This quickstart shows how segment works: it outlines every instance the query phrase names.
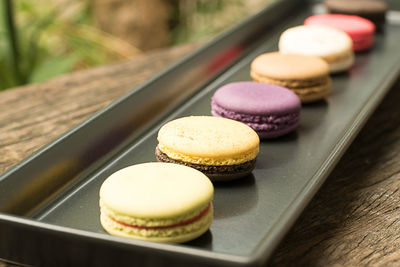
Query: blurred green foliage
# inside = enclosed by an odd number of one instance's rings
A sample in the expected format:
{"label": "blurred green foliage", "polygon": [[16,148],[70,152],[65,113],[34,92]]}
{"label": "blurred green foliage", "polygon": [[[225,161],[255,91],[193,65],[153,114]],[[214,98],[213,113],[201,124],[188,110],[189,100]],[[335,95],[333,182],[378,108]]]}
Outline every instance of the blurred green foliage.
{"label": "blurred green foliage", "polygon": [[[95,27],[91,17],[90,5],[93,1],[71,0],[17,0],[0,0],[0,90],[28,83],[44,81],[64,73],[126,59],[137,55],[140,51],[125,41],[102,31]],[[207,40],[228,27],[235,24],[243,18],[259,9],[263,5],[274,0],[169,0],[175,5],[171,30],[173,34],[172,45],[186,42],[201,41]],[[7,3],[14,5],[14,16],[16,39],[15,48],[19,53],[16,61],[10,45],[10,29],[6,22],[6,12],[5,8]]]}
{"label": "blurred green foliage", "polygon": [[199,0],[195,1],[182,1],[178,7],[178,23],[173,29],[173,43],[176,44],[204,40],[216,35],[228,27],[234,25],[243,18],[254,11],[247,3],[252,1],[240,0]]}
{"label": "blurred green foliage", "polygon": [[[54,26],[56,19],[58,10],[54,7],[50,8],[49,7],[38,10],[38,5],[35,5],[35,1],[11,1],[7,4],[15,4],[13,15],[13,21],[15,25],[15,29],[10,29],[10,26],[2,19],[0,26],[0,89],[16,86],[30,82],[41,81],[52,77],[70,70],[76,62],[76,57],[65,55],[56,55],[52,54],[49,48],[42,41],[42,32]],[[16,43],[12,45],[9,41],[10,37],[9,31],[14,30],[16,34]],[[5,11],[7,2],[3,0],[0,12],[6,17]],[[18,52],[18,56],[17,60],[13,59],[12,46],[14,45]],[[19,75],[16,74],[13,65],[15,63]],[[17,12],[21,16],[16,19]]]}
{"label": "blurred green foliage", "polygon": [[9,1],[14,5],[14,21],[16,25],[17,45],[19,53],[17,65],[21,76],[16,75],[13,66],[13,56],[9,40],[9,29],[5,21],[6,0],[2,0],[0,4],[0,14],[4,14],[0,19],[0,90],[28,83],[44,81],[61,74],[76,70],[104,64],[117,60],[131,57],[139,51],[127,43],[97,29],[93,26],[90,17],[89,1],[67,0],[62,1],[42,0],[35,1],[27,0]]}

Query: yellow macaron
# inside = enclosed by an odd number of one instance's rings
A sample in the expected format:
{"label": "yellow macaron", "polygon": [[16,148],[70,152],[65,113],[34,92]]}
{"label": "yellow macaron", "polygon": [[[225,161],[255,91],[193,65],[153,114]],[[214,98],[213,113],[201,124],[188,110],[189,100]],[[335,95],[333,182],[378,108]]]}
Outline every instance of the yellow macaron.
{"label": "yellow macaron", "polygon": [[229,119],[210,116],[191,116],[177,119],[169,122],[160,128],[158,135],[158,145],[156,149],[156,156],[158,161],[182,164],[195,168],[203,172],[212,180],[229,180],[238,178],[247,175],[254,169],[256,157],[259,151],[259,138],[256,132],[246,124]]}

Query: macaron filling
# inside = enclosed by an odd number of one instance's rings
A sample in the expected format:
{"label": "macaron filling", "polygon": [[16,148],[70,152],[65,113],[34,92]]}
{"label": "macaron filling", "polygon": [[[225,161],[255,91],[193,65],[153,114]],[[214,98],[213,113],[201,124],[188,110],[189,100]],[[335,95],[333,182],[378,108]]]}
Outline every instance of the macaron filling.
{"label": "macaron filling", "polygon": [[289,88],[300,97],[300,99],[304,102],[305,98],[314,97],[318,99],[328,94],[331,90],[331,79],[328,75],[328,77],[314,79],[304,80],[303,84],[301,80],[286,80],[284,79],[280,80],[267,77],[263,77],[252,72],[251,75],[254,80],[260,82],[270,84],[274,84],[282,86]]}
{"label": "macaron filling", "polygon": [[103,212],[101,214],[100,219],[103,226],[106,226],[109,232],[119,236],[130,237],[134,237],[138,239],[159,242],[168,242],[179,243],[188,241],[204,233],[211,226],[213,215],[213,207],[211,203],[202,216],[199,216],[194,220],[187,224],[163,227],[131,227],[132,224],[122,222],[118,220],[117,221]]}
{"label": "macaron filling", "polygon": [[318,88],[322,86],[329,85],[331,81],[329,76],[320,77],[309,79],[300,80],[290,79],[276,79],[269,77],[265,77],[258,74],[254,72],[251,72],[251,76],[254,80],[265,83],[274,84],[290,88],[291,89],[295,88],[298,89],[309,89],[314,87],[318,87]]}
{"label": "macaron filling", "polygon": [[171,149],[167,147],[161,143],[159,143],[156,149],[165,154],[170,158],[175,160],[198,165],[213,165],[217,166],[228,165],[235,165],[247,162],[255,159],[260,149],[257,147],[252,150],[243,153],[237,157],[233,156],[228,158],[207,157],[203,156],[203,157],[192,155],[187,155]]}
{"label": "macaron filling", "polygon": [[243,163],[230,165],[215,165],[195,164],[179,160],[176,160],[170,157],[165,153],[164,153],[157,147],[155,152],[157,160],[161,162],[166,162],[179,164],[194,168],[202,172],[211,178],[230,176],[234,175],[243,176],[248,174],[252,172],[255,167],[256,160],[255,158],[249,161]]}
{"label": "macaron filling", "polygon": [[105,216],[112,219],[117,222],[122,222],[131,225],[136,225],[139,227],[161,227],[173,225],[178,223],[189,219],[195,217],[201,213],[201,211],[207,209],[211,202],[201,207],[195,209],[195,210],[179,216],[169,217],[165,218],[159,217],[152,218],[152,217],[145,218],[126,214],[117,212],[105,205],[101,199],[100,202],[101,212],[105,214]]}
{"label": "macaron filling", "polygon": [[139,229],[151,230],[152,228],[153,230],[160,229],[164,229],[181,226],[187,225],[192,223],[198,220],[202,217],[206,215],[209,211],[211,207],[211,203],[210,203],[198,214],[194,216],[184,220],[174,223],[167,225],[151,226],[132,224],[121,221],[118,220],[110,216],[109,215],[110,219],[117,223],[122,225],[128,227]]}

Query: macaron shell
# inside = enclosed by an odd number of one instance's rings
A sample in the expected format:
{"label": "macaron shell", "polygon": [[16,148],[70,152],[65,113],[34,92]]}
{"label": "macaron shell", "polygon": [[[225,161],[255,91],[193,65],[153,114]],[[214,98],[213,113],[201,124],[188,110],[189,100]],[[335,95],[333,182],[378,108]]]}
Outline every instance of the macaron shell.
{"label": "macaron shell", "polygon": [[168,163],[156,163],[154,162],[135,165],[123,169],[111,175],[102,185],[100,191],[100,196],[101,202],[114,212],[140,218],[171,218],[185,214],[205,206],[212,200],[213,194],[213,186],[207,177],[202,173],[192,168],[180,165]]}
{"label": "macaron shell", "polygon": [[321,14],[319,15],[314,15],[307,18],[304,23],[306,25],[323,25],[336,28],[342,30],[351,36],[356,36],[374,33],[375,27],[373,23],[368,20],[358,16],[353,15],[335,14]]}
{"label": "macaron shell", "polygon": [[261,139],[269,139],[279,137],[289,133],[293,131],[297,128],[299,123],[295,123],[297,124],[288,125],[287,127],[280,130],[270,131],[259,131],[258,133]]}
{"label": "macaron shell", "polygon": [[341,57],[342,54],[347,54],[349,50],[352,50],[352,41],[348,35],[342,31],[338,30],[334,28],[320,25],[302,25],[287,29],[287,30],[282,33],[279,42],[279,51],[282,53],[287,53],[317,56],[323,58],[329,62],[331,58]]}
{"label": "macaron shell", "polygon": [[225,85],[216,91],[212,98],[213,103],[223,108],[234,112],[255,115],[281,115],[291,113],[296,113],[300,111],[301,105],[298,96],[288,89],[277,85],[257,83],[253,82],[237,82]]}
{"label": "macaron shell", "polygon": [[329,65],[323,60],[315,56],[310,56],[295,54],[284,54],[277,52],[272,52],[259,55],[251,62],[251,72],[253,72],[257,75],[264,77],[264,76],[275,79],[292,80],[307,80],[325,77],[329,74]]}
{"label": "macaron shell", "polygon": [[254,159],[258,153],[259,149],[259,139],[257,134],[249,126],[233,120],[208,116],[192,116],[177,119],[169,122],[160,128],[158,135],[159,149],[173,159],[197,164],[214,165],[226,165],[239,164]]}

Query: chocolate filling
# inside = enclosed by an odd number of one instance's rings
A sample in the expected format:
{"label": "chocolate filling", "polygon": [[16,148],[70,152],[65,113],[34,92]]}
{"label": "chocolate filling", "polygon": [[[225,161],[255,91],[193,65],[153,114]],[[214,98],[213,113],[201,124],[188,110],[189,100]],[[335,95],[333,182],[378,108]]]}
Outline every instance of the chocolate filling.
{"label": "chocolate filling", "polygon": [[227,180],[231,180],[236,179],[242,177],[251,173],[255,166],[256,159],[251,160],[240,164],[230,165],[205,165],[189,163],[169,158],[166,154],[161,151],[157,147],[155,151],[156,158],[159,162],[163,162],[174,163],[183,165],[194,168],[202,172],[209,177],[212,181]]}

